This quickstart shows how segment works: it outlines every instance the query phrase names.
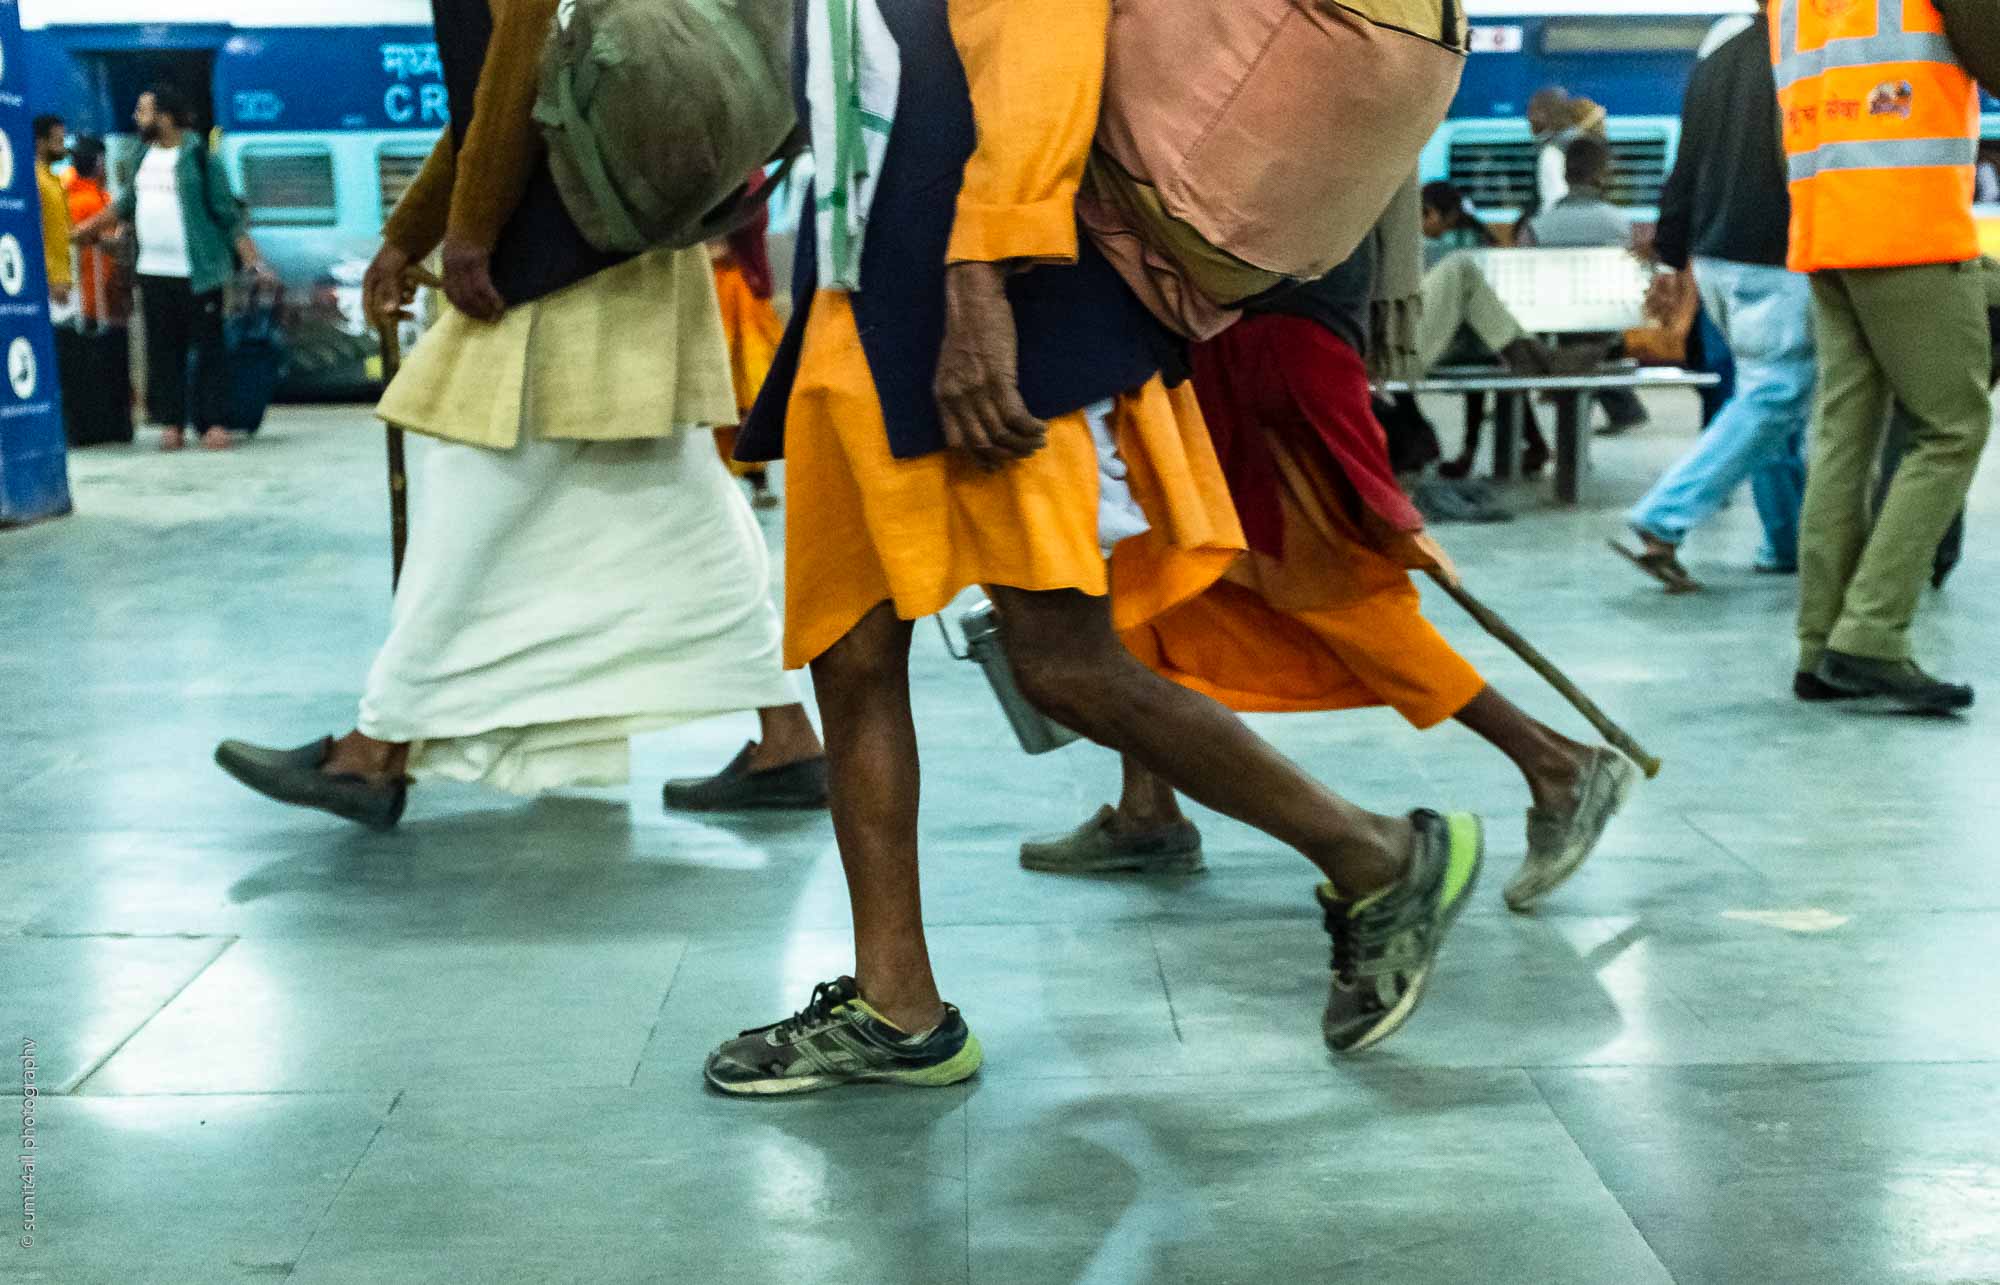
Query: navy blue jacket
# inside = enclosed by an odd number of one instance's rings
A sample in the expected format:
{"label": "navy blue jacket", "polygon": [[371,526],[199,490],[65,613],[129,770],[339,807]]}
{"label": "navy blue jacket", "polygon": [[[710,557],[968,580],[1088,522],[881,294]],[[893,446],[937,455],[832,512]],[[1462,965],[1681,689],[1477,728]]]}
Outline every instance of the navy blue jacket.
{"label": "navy blue jacket", "polygon": [[[944,331],[946,259],[965,167],[976,141],[968,82],[950,33],[946,0],[880,0],[881,13],[900,47],[902,70],[896,118],[871,214],[861,268],[862,290],[852,296],[860,338],[883,408],[893,456],[906,460],[940,451],[947,445],[932,391]],[[1019,339],[1021,392],[1030,412],[1044,418],[1076,411],[1137,387],[1163,371],[1177,381],[1186,367],[1181,342],[1146,310],[1087,237],[1080,237],[1080,259],[1073,265],[1035,268],[1009,283]],[[794,278],[794,313],[769,377],[737,440],[736,458],[753,463],[782,457],[786,410],[797,375],[804,328],[817,284],[813,200],[809,191],[802,218]],[[805,103],[805,7],[800,4],[795,43],[795,80],[801,120],[811,117]]]}

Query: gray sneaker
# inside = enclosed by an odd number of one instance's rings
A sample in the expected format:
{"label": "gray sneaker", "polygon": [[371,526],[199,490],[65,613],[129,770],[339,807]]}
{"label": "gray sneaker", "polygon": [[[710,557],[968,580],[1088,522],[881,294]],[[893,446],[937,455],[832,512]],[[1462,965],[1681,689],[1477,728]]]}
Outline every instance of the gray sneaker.
{"label": "gray sneaker", "polygon": [[1566,814],[1530,807],[1527,817],[1527,854],[1520,869],[1502,892],[1509,909],[1524,913],[1575,873],[1593,852],[1611,820],[1625,806],[1640,776],[1636,765],[1614,750],[1601,747],[1594,750],[1579,778],[1572,808]]}
{"label": "gray sneaker", "polygon": [[943,1021],[929,1032],[911,1037],[885,1021],[860,997],[853,977],[843,977],[816,987],[807,1008],[780,1023],[745,1031],[722,1045],[706,1062],[705,1078],[716,1090],[733,1095],[779,1095],[809,1092],[845,1084],[884,1083],[923,1087],[947,1086],[970,1078],[984,1061],[982,1048],[955,1007],[948,1006]]}
{"label": "gray sneaker", "polygon": [[1029,841],[1021,845],[1020,862],[1025,869],[1042,872],[1080,874],[1087,873],[1133,872],[1149,874],[1192,874],[1205,869],[1200,831],[1184,818],[1166,827],[1138,833],[1122,833],[1113,828],[1117,810],[1107,805],[1081,827],[1065,835]]}
{"label": "gray sneaker", "polygon": [[1471,896],[1483,863],[1483,827],[1476,816],[1419,811],[1411,816],[1417,834],[1410,869],[1400,883],[1360,901],[1340,901],[1331,885],[1321,885],[1317,895],[1332,942],[1333,980],[1322,1023],[1323,1035],[1330,1049],[1344,1055],[1358,1054],[1393,1034],[1412,1016],[1427,991],[1436,955],[1449,928]]}

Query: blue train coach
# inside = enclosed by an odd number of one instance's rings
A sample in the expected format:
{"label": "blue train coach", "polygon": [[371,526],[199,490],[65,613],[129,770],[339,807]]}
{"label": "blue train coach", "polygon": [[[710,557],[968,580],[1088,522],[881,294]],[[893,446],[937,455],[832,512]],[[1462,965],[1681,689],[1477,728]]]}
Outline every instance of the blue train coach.
{"label": "blue train coach", "polygon": [[364,391],[379,378],[379,359],[359,303],[362,272],[377,246],[383,219],[415,175],[446,121],[445,95],[426,0],[196,0],[23,0],[34,110],[63,113],[74,132],[107,136],[115,175],[140,148],[129,118],[139,92],[162,80],[176,85],[208,113],[217,147],[247,205],[254,236],[286,281],[289,328],[295,351],[290,396],[330,396]]}

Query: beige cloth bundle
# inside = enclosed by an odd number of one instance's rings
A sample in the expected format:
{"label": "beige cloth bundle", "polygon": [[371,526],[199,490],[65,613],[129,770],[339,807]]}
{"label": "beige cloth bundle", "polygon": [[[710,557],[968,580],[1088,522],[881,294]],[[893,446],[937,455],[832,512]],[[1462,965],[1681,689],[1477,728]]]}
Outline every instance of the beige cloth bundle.
{"label": "beige cloth bundle", "polygon": [[1189,4],[1184,0],[1114,0],[1102,116],[1079,207],[1085,227],[1149,308],[1180,333],[1204,339],[1227,327],[1243,302],[1287,281],[1315,279],[1349,257],[1377,222],[1447,112],[1461,75],[1466,34],[1462,8],[1450,0],[1232,0],[1226,4]]}

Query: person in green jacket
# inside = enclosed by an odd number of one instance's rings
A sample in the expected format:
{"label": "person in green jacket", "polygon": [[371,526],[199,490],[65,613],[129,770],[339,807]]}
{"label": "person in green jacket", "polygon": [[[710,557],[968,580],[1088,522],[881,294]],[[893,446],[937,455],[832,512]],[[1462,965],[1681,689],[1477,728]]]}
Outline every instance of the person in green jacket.
{"label": "person in green jacket", "polygon": [[[139,250],[136,273],[146,334],[147,418],[162,429],[161,449],[181,449],[186,427],[204,428],[203,445],[220,450],[232,443],[225,424],[227,377],[222,327],[225,289],[239,265],[266,278],[273,275],[246,230],[245,219],[223,164],[194,129],[194,114],[186,98],[171,86],[158,86],[139,96],[133,119],[146,148],[135,173],[109,209],[77,230],[86,243],[118,223],[135,227]],[[190,355],[196,357],[196,378],[190,382]]]}

